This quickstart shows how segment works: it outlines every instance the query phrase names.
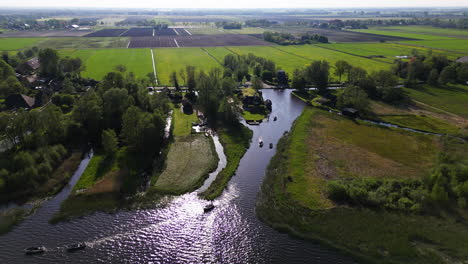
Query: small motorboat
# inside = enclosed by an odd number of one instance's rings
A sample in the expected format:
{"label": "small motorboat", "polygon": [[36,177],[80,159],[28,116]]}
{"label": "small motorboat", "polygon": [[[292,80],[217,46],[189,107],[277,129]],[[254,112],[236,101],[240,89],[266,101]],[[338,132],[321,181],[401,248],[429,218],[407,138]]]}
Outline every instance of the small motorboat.
{"label": "small motorboat", "polygon": [[274,148],[273,147],[273,143],[270,143],[269,146],[270,149]]}
{"label": "small motorboat", "polygon": [[45,248],[44,246],[40,246],[38,247],[31,247],[24,249],[25,253],[25,254],[30,255],[37,254],[41,254],[45,252]]}
{"label": "small motorboat", "polygon": [[66,248],[68,252],[72,252],[77,250],[81,250],[86,248],[86,244],[82,243],[76,243],[78,244],[67,245]]}
{"label": "small motorboat", "polygon": [[259,146],[262,147],[263,147],[264,142],[263,141],[262,137],[260,137],[259,140]]}
{"label": "small motorboat", "polygon": [[277,121],[277,116],[275,116],[273,120],[273,121]]}
{"label": "small motorboat", "polygon": [[216,207],[212,204],[209,204],[204,207],[204,211],[205,213],[209,212],[215,208]]}

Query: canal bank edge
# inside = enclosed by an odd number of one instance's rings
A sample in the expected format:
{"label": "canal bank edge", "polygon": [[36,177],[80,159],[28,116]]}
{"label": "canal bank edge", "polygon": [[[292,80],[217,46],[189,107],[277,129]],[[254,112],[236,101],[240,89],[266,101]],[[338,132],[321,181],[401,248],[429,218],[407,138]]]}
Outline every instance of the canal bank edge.
{"label": "canal bank edge", "polygon": [[226,126],[219,129],[218,130],[219,139],[224,149],[227,161],[226,167],[218,174],[216,178],[204,192],[200,194],[200,197],[207,200],[213,200],[222,194],[232,176],[234,175],[239,165],[240,161],[250,146],[251,140],[254,132],[247,127],[239,123],[237,126]]}

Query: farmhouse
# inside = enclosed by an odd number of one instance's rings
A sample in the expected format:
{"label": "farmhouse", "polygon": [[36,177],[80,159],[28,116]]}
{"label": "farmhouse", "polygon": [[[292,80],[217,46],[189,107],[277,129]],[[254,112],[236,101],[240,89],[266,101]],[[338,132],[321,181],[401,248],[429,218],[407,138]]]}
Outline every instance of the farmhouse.
{"label": "farmhouse", "polygon": [[360,112],[356,109],[352,108],[343,108],[341,113],[343,114],[341,115],[347,116],[353,118],[354,118],[358,117],[359,113]]}
{"label": "farmhouse", "polygon": [[468,56],[465,56],[460,58],[455,62],[464,63],[468,63]]}
{"label": "farmhouse", "polygon": [[5,105],[7,106],[7,109],[14,109],[23,108],[30,109],[34,107],[35,103],[35,99],[31,97],[21,94],[15,94],[8,96],[5,101]]}

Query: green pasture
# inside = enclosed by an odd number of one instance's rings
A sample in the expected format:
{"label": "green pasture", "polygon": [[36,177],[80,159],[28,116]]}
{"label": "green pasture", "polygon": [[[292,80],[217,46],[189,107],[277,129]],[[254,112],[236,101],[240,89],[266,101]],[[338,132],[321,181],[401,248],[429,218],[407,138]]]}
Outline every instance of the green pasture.
{"label": "green pasture", "polygon": [[221,63],[225,62],[224,61],[224,57],[229,54],[233,54],[228,48],[224,47],[210,47],[208,48],[201,48],[204,50]]}
{"label": "green pasture", "polygon": [[95,38],[81,37],[62,37],[58,38],[48,38],[44,41],[43,41],[37,46],[40,48],[68,49],[86,49],[109,48],[126,48],[129,42],[129,38],[121,37],[99,37]]}
{"label": "green pasture", "polygon": [[[412,41],[401,41],[401,42],[406,44],[419,46],[438,49],[447,50],[465,53],[468,53],[468,39],[452,39],[448,40],[434,40]],[[462,56],[464,55],[459,55]]]}
{"label": "green pasture", "polygon": [[430,50],[435,54],[446,55],[450,59],[454,60],[462,55],[461,53],[447,51],[433,50],[429,48],[419,47],[413,47],[405,45],[389,43],[335,43],[331,44],[318,44],[317,46],[326,48],[330,48],[339,51],[349,53],[359,56],[384,56],[384,58],[374,57],[371,59],[384,62],[391,63],[396,59],[396,56],[400,56],[411,55],[413,51],[422,54],[428,54]]}
{"label": "green pasture", "polygon": [[44,38],[0,38],[0,50],[17,50],[37,45],[44,40],[46,39]]}
{"label": "green pasture", "polygon": [[148,73],[153,72],[150,50],[148,49],[94,49],[90,50],[59,50],[60,54],[62,55],[81,58],[85,64],[85,70],[82,75],[86,77],[92,78],[98,80],[102,79],[108,72],[114,71],[115,67],[116,66],[121,64],[127,67],[127,72],[133,72],[135,76],[141,78],[145,77]]}
{"label": "green pasture", "polygon": [[350,65],[361,67],[370,72],[378,70],[387,69],[391,66],[385,63],[369,59],[351,55],[340,52],[326,48],[321,47],[313,45],[301,45],[299,46],[282,46],[276,47],[280,50],[288,54],[293,58],[304,58],[309,63],[314,60],[326,60],[332,65],[339,60],[343,60],[347,61]]}
{"label": "green pasture", "polygon": [[412,25],[410,26],[398,26],[384,27],[378,28],[379,30],[396,31],[408,33],[425,34],[435,36],[457,37],[464,38],[468,38],[468,30],[466,29],[443,28],[429,26],[417,25]]}
{"label": "green pasture", "polygon": [[380,28],[376,29],[360,29],[352,30],[350,31],[365,33],[390,36],[398,37],[411,38],[421,40],[442,40],[453,39],[453,38],[442,36],[436,36],[425,34],[412,33],[395,31],[387,30],[384,29],[386,28]]}
{"label": "green pasture", "polygon": [[409,88],[404,88],[411,98],[418,101],[440,110],[445,111],[465,117],[468,117],[468,86],[458,85],[450,85],[446,87],[442,87],[440,88],[428,86],[427,85],[420,88],[411,89]]}
{"label": "green pasture", "polygon": [[[172,85],[170,78],[170,74],[175,71],[178,73],[188,65],[194,66],[199,70],[209,71],[211,69],[216,67],[220,67],[219,63],[211,57],[205,52],[200,48],[157,48],[153,49],[155,60],[159,84]],[[180,80],[178,81],[181,83],[184,81]]]}

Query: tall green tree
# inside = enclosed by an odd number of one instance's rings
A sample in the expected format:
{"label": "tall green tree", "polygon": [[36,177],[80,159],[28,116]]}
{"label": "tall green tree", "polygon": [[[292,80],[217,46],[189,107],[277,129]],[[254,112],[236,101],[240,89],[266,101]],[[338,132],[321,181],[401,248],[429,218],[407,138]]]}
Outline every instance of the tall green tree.
{"label": "tall green tree", "polygon": [[39,54],[40,70],[41,75],[47,77],[51,78],[55,78],[60,76],[59,63],[59,59],[60,59],[57,51],[53,49],[47,48],[46,49],[40,50]]}
{"label": "tall green tree", "polygon": [[101,139],[102,145],[107,156],[113,156],[117,152],[118,146],[118,139],[116,134],[114,130],[110,129],[107,129],[102,132],[102,137]]}

